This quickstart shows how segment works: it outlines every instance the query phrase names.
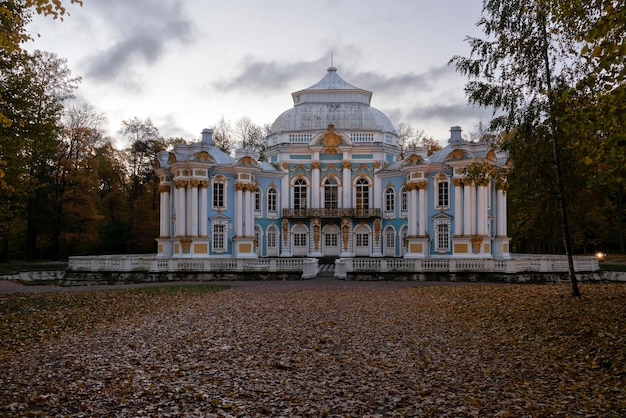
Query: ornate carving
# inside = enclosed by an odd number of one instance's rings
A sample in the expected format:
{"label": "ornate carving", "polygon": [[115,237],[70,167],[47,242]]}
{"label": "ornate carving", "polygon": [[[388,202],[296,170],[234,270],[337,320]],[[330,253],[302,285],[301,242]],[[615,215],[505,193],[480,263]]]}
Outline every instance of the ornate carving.
{"label": "ornate carving", "polygon": [[342,168],[346,169],[350,169],[352,166],[352,162],[348,160],[343,160],[342,163]]}
{"label": "ornate carving", "polygon": [[213,157],[206,151],[202,151],[197,154],[197,155],[200,162],[204,162],[206,161],[213,162],[215,161]]}
{"label": "ornate carving", "polygon": [[322,166],[321,165],[320,161],[312,161],[311,163],[311,167],[314,169],[318,169]]}
{"label": "ornate carving", "polygon": [[199,188],[208,188],[209,183],[208,179],[202,179],[204,180],[200,180]]}
{"label": "ornate carving", "polygon": [[455,187],[461,187],[463,183],[463,179],[459,178],[453,178],[452,181]]}
{"label": "ornate carving", "polygon": [[183,253],[189,253],[190,247],[192,240],[190,239],[180,239],[180,241],[183,251]]}
{"label": "ornate carving", "polygon": [[344,251],[348,250],[349,230],[349,220],[347,219],[342,219],[342,238]]}
{"label": "ornate carving", "polygon": [[172,165],[171,164],[171,163],[176,162],[176,157],[174,153],[170,152],[168,155],[168,164]]}
{"label": "ornate carving", "polygon": [[379,169],[381,166],[381,162],[377,161],[374,161],[373,164],[374,169]]}
{"label": "ornate carving", "polygon": [[419,156],[415,154],[412,154],[406,158],[404,164],[407,165],[417,165],[424,160]]}
{"label": "ornate carving", "polygon": [[180,180],[175,180],[174,183],[175,188],[183,188],[187,187],[188,182],[187,180],[183,180],[179,179]]}
{"label": "ornate carving", "polygon": [[472,249],[474,254],[478,254],[480,251],[480,246],[482,242],[482,238],[475,237],[471,239],[471,241]]}
{"label": "ornate carving", "polygon": [[247,185],[246,183],[244,190],[250,192],[255,192],[257,187],[255,184],[249,183]]}
{"label": "ornate carving", "polygon": [[247,184],[245,183],[239,182],[235,182],[234,187],[236,192],[237,191],[244,191],[246,190]]}
{"label": "ornate carving", "polygon": [[509,185],[507,180],[505,179],[499,179],[496,183],[496,188],[497,190],[506,191],[509,189]]}
{"label": "ornate carving", "polygon": [[466,153],[465,151],[458,149],[456,149],[450,153],[446,156],[445,160],[448,161],[462,160]]}
{"label": "ornate carving", "polygon": [[376,218],[374,221],[374,228],[375,240],[377,246],[379,244],[381,228],[381,220],[380,218]]}
{"label": "ornate carving", "polygon": [[288,242],[289,226],[289,220],[287,219],[283,219],[282,221],[283,237],[283,241],[285,246],[287,246]]}
{"label": "ornate carving", "polygon": [[171,185],[169,184],[160,184],[159,187],[159,193],[161,193],[170,192],[171,188]]}
{"label": "ornate carving", "polygon": [[290,165],[290,163],[288,162],[283,162],[281,165],[282,169],[284,170],[288,170]]}
{"label": "ornate carving", "polygon": [[447,179],[447,176],[442,171],[435,176],[435,180],[439,181],[443,181]]}
{"label": "ornate carving", "polygon": [[427,181],[423,180],[425,181],[420,181],[415,183],[417,187],[417,189],[422,190],[427,190],[428,188],[428,181]]}
{"label": "ornate carving", "polygon": [[341,141],[340,137],[334,130],[334,125],[330,124],[328,127],[328,132],[324,133],[323,146],[324,144],[324,152],[328,154],[334,154],[338,152],[338,148],[337,148]]}
{"label": "ornate carving", "polygon": [[201,184],[201,180],[197,179],[191,179],[189,182],[189,183],[192,188],[196,188]]}
{"label": "ornate carving", "polygon": [[313,227],[314,245],[315,251],[317,251],[319,247],[320,235],[320,220],[318,219],[313,219],[312,221]]}

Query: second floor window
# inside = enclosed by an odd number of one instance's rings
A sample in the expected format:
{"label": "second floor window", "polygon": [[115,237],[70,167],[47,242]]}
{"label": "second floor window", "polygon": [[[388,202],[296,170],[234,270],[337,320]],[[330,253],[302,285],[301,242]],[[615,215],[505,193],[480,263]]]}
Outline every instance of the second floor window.
{"label": "second floor window", "polygon": [[324,190],[324,208],[338,208],[338,190],[337,181],[334,179],[329,179],[325,181]]}
{"label": "second floor window", "polygon": [[307,205],[307,185],[305,180],[301,179],[297,179],[294,183],[294,190],[293,209],[306,209]]}
{"label": "second floor window", "polygon": [[213,186],[213,195],[212,204],[213,208],[221,208],[225,207],[224,184],[222,183],[214,183]]}
{"label": "second floor window", "polygon": [[385,211],[388,212],[394,212],[395,210],[395,193],[393,189],[388,187],[385,191]]}
{"label": "second floor window", "polygon": [[358,179],[356,183],[356,209],[369,209],[369,182],[365,179]]}
{"label": "second floor window", "polygon": [[407,212],[408,210],[408,193],[405,188],[402,188],[401,193],[401,211],[403,212]]}
{"label": "second floor window", "polygon": [[267,193],[267,208],[268,212],[273,212],[277,211],[277,190],[274,188],[270,188]]}
{"label": "second floor window", "polygon": [[449,182],[446,180],[437,183],[437,207],[442,208],[449,207]]}
{"label": "second floor window", "polygon": [[254,208],[255,212],[261,212],[261,189],[257,187],[255,190],[254,197]]}

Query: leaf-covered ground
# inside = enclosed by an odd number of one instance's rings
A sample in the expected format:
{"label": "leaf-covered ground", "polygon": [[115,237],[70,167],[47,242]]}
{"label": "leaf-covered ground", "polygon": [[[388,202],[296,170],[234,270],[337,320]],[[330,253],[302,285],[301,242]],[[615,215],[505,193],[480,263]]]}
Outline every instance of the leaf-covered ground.
{"label": "leaf-covered ground", "polygon": [[377,416],[626,417],[626,285],[584,285],[582,299],[571,299],[567,286],[510,286],[450,285],[393,289],[335,288],[235,288],[218,292],[180,290],[154,293],[145,290],[82,292],[29,295],[0,295],[0,416],[237,416],[310,416],[373,417]]}

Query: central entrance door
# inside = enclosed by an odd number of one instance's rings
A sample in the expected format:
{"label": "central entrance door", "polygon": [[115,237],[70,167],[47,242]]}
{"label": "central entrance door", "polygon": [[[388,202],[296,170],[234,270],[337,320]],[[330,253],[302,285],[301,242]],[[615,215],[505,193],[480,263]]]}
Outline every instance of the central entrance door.
{"label": "central entrance door", "polygon": [[324,256],[339,256],[340,251],[339,244],[339,230],[338,226],[334,225],[326,225],[323,230],[323,246],[322,251]]}
{"label": "central entrance door", "polygon": [[365,226],[361,225],[355,229],[354,235],[355,241],[355,256],[370,256],[370,230]]}

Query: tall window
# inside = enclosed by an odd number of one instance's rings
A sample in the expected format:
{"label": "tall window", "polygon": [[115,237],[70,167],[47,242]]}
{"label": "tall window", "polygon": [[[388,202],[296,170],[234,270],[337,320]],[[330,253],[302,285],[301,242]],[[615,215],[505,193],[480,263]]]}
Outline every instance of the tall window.
{"label": "tall window", "polygon": [[307,203],[307,182],[303,179],[297,179],[294,183],[294,190],[293,209],[306,209]]}
{"label": "tall window", "polygon": [[356,209],[365,209],[369,208],[369,182],[365,179],[358,179],[356,183]]}
{"label": "tall window", "polygon": [[262,192],[260,188],[258,186],[255,190],[254,197],[254,208],[255,212],[261,212],[261,194]]}
{"label": "tall window", "polygon": [[385,211],[388,212],[395,212],[395,191],[391,188],[387,188],[385,191]]}
{"label": "tall window", "polygon": [[437,208],[444,208],[449,207],[449,182],[447,179],[437,182]]}
{"label": "tall window", "polygon": [[306,238],[306,233],[294,233],[294,246],[304,247],[307,245]]}
{"label": "tall window", "polygon": [[268,190],[267,195],[267,208],[268,212],[273,212],[277,211],[278,206],[277,205],[277,190],[273,187]]}
{"label": "tall window", "polygon": [[273,228],[268,229],[267,236],[267,245],[268,249],[271,248],[275,248],[277,243],[277,236],[276,229],[272,227]]}
{"label": "tall window", "polygon": [[395,234],[393,228],[389,227],[387,228],[386,229],[386,235],[385,239],[386,247],[389,248],[394,248],[395,246]]}
{"label": "tall window", "polygon": [[226,229],[224,224],[218,223],[212,224],[212,250],[215,252],[224,252],[226,249]]}
{"label": "tall window", "polygon": [[408,212],[408,193],[406,189],[406,188],[403,187],[401,190],[401,211],[404,212]]}
{"label": "tall window", "polygon": [[336,179],[327,179],[324,186],[324,208],[338,208],[338,188]]}
{"label": "tall window", "polygon": [[225,207],[225,197],[224,195],[225,187],[224,183],[215,182],[213,185],[212,207],[216,209],[220,209]]}
{"label": "tall window", "polygon": [[450,225],[449,221],[443,221],[436,223],[435,228],[436,235],[435,239],[436,245],[436,251],[441,252],[448,252],[450,249]]}

